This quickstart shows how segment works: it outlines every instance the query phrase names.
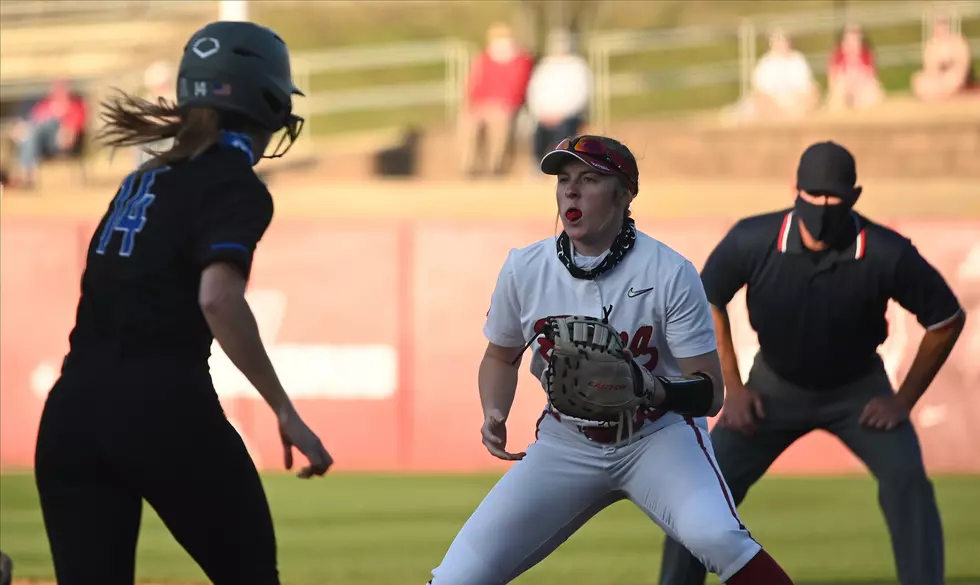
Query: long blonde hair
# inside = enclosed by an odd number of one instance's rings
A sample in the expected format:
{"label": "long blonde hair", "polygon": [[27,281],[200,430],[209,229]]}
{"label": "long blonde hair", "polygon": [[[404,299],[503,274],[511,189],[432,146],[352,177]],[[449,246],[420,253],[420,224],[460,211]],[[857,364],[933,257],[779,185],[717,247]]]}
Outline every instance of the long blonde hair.
{"label": "long blonde hair", "polygon": [[174,141],[166,150],[144,149],[153,157],[140,168],[153,168],[168,165],[200,154],[215,144],[220,138],[223,117],[220,111],[207,107],[179,108],[175,103],[162,98],[154,102],[119,91],[113,96],[102,102],[103,111],[101,117],[105,125],[96,138],[112,148],[135,146],[142,146],[169,139]]}

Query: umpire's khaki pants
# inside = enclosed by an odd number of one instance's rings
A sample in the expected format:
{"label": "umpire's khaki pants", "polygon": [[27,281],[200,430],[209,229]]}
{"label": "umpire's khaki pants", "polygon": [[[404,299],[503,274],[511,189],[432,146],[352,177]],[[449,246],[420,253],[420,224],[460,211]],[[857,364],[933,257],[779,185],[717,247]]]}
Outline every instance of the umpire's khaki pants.
{"label": "umpire's khaki pants", "polygon": [[[481,169],[493,172],[501,169],[509,142],[512,125],[515,113],[509,109],[497,104],[474,107],[463,113],[460,118],[459,129],[460,151],[462,155],[461,164],[463,172],[469,172]],[[478,143],[481,130],[484,130],[485,146],[483,160],[477,161]]]}

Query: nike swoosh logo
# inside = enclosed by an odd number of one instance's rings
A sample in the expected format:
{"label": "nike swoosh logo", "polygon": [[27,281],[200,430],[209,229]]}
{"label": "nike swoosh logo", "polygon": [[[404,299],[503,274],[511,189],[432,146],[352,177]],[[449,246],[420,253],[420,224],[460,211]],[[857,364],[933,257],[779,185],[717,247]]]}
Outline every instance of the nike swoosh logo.
{"label": "nike swoosh logo", "polygon": [[627,295],[630,299],[641,295],[654,289],[654,287],[643,289],[636,291],[635,292],[632,287],[628,290]]}

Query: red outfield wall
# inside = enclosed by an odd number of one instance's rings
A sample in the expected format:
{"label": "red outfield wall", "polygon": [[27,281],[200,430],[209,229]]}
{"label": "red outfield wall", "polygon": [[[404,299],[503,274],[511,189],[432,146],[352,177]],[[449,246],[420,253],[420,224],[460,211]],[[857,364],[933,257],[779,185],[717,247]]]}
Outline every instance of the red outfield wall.
{"label": "red outfield wall", "polygon": [[[482,420],[476,386],[477,369],[485,343],[481,330],[495,278],[508,250],[553,234],[553,222],[488,222],[334,223],[277,219],[259,248],[249,295],[274,362],[301,411],[335,456],[337,470],[432,471],[472,471],[504,467],[484,451],[478,435]],[[68,220],[4,219],[0,227],[0,465],[22,467],[31,466],[36,428],[44,396],[57,374],[73,318],[85,248],[92,226]],[[896,224],[945,275],[972,317],[954,353],[913,414],[930,470],[980,472],[980,436],[974,430],[980,422],[980,222],[905,222]],[[256,393],[216,348],[211,370],[228,416],[239,430],[260,467],[273,470],[282,464],[274,421]],[[798,442],[775,464],[774,471],[800,473],[862,471],[861,464],[833,438],[818,431]],[[644,229],[685,254],[699,267],[728,226],[725,222],[671,222],[644,224]],[[912,316],[893,305],[889,317],[891,337],[881,350],[894,381],[901,378],[913,357],[922,332]],[[535,380],[524,370],[510,426],[512,448],[528,444],[545,397]],[[736,342],[746,371],[756,346],[739,297],[735,314]]]}

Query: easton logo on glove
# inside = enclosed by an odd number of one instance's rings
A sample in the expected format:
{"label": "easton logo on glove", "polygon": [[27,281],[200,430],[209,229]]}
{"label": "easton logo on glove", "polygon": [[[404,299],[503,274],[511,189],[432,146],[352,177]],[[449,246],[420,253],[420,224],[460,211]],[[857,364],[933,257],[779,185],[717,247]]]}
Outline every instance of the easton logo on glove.
{"label": "easton logo on glove", "polygon": [[625,353],[625,347],[619,332],[606,321],[586,316],[552,317],[545,320],[538,333],[554,345],[545,377],[545,386],[552,408],[561,414],[583,420],[604,423],[620,422],[626,417],[632,418],[638,409],[649,403],[643,374],[638,364]]}
{"label": "easton logo on glove", "polygon": [[599,382],[590,380],[587,385],[591,388],[598,390],[615,391],[623,391],[627,389],[627,385],[620,385],[608,383]]}

